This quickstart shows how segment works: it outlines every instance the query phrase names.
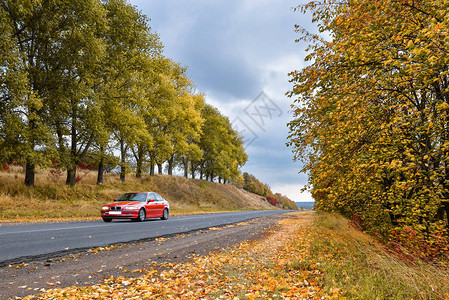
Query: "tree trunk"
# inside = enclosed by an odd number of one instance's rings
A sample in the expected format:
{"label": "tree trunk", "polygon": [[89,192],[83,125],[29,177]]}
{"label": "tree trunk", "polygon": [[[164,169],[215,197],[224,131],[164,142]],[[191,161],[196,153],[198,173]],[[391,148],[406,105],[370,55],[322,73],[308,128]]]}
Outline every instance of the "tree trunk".
{"label": "tree trunk", "polygon": [[66,185],[75,186],[76,182],[76,173],[77,169],[76,164],[75,166],[69,167],[67,170],[67,174]]}
{"label": "tree trunk", "polygon": [[100,161],[98,165],[97,186],[98,185],[102,185],[103,183],[104,165],[104,148],[102,147],[100,147]]}
{"label": "tree trunk", "polygon": [[142,160],[140,156],[139,159],[135,162],[137,163],[136,168],[136,178],[141,178],[142,176]]}
{"label": "tree trunk", "polygon": [[191,162],[191,175],[192,179],[195,179],[195,168]]}
{"label": "tree trunk", "polygon": [[163,174],[162,165],[161,163],[157,163],[158,169],[158,174],[162,175]]}
{"label": "tree trunk", "polygon": [[173,169],[173,161],[174,159],[172,155],[168,161],[168,175],[172,175]]}
{"label": "tree trunk", "polygon": [[72,107],[72,111],[71,136],[71,142],[70,157],[69,164],[67,168],[67,174],[66,185],[75,186],[76,182],[76,170],[78,162],[77,155],[77,132],[76,130],[77,126],[76,122],[77,112],[76,108]]}
{"label": "tree trunk", "polygon": [[[34,187],[35,183],[35,166],[34,162],[31,162],[31,159],[27,157],[26,161],[25,172],[25,185],[29,187]],[[36,121],[34,118],[30,118],[29,121],[29,126],[31,134],[33,138],[31,142],[31,151],[35,153],[35,146],[36,142],[34,138],[35,134],[34,131],[36,130],[37,124],[36,126]],[[33,114],[37,114],[37,110],[31,107],[29,107],[31,116]]]}
{"label": "tree trunk", "polygon": [[149,151],[149,155],[150,169],[150,176],[154,176],[155,174],[155,158],[154,158],[155,156],[150,152]]}
{"label": "tree trunk", "polygon": [[120,172],[120,180],[123,182],[125,182],[126,174],[126,169],[125,162],[126,164],[125,158],[126,154],[126,150],[123,139],[121,142],[120,140],[121,154]]}
{"label": "tree trunk", "polygon": [[182,160],[183,167],[184,171],[184,177],[187,178],[188,178],[188,170],[189,162],[188,158],[183,157]]}
{"label": "tree trunk", "polygon": [[34,187],[35,183],[35,166],[33,163],[29,162],[26,163],[25,172],[25,185],[29,187]]}
{"label": "tree trunk", "polygon": [[134,157],[136,160],[136,178],[142,178],[143,164],[143,159],[145,150],[143,143],[138,143],[137,147],[137,151],[136,152],[132,146],[131,149],[134,155]]}

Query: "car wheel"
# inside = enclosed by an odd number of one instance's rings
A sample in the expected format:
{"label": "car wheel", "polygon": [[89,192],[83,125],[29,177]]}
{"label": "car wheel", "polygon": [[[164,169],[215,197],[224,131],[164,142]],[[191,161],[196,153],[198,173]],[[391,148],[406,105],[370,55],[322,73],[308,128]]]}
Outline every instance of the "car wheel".
{"label": "car wheel", "polygon": [[146,217],[146,213],[144,209],[142,208],[139,211],[138,216],[139,217],[135,220],[139,222],[145,221]]}
{"label": "car wheel", "polygon": [[168,219],[168,215],[169,215],[168,209],[164,209],[163,216],[162,214],[161,220],[167,220]]}
{"label": "car wheel", "polygon": [[103,221],[106,222],[110,222],[113,220],[110,218],[103,218]]}

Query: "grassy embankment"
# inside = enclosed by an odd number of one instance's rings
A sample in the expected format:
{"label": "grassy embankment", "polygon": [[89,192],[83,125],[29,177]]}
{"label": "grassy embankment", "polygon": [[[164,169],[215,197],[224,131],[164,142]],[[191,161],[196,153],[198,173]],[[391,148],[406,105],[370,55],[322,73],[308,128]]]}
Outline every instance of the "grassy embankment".
{"label": "grassy embankment", "polygon": [[[329,286],[334,286],[342,289],[344,295],[349,298],[366,299],[449,299],[449,261],[427,262],[417,259],[413,261],[403,259],[398,255],[387,250],[384,245],[350,225],[342,216],[321,213],[316,216],[311,232],[309,256],[324,274],[324,285]],[[310,266],[306,259],[298,262],[298,266]]]}
{"label": "grassy embankment", "polygon": [[28,299],[54,299],[58,298],[81,299],[219,299],[387,299],[449,299],[449,274],[447,265],[413,261],[403,261],[387,251],[372,238],[354,228],[342,217],[329,214],[315,214],[311,212],[291,213],[290,218],[281,221],[279,225],[268,238],[249,244],[245,243],[225,253],[193,258],[193,262],[178,264],[165,264],[137,272],[141,277],[130,278],[128,273],[118,277],[106,279],[104,283],[88,287],[72,287],[52,290]]}
{"label": "grassy embankment", "polygon": [[159,193],[171,203],[171,214],[179,214],[205,212],[260,209],[277,209],[261,197],[229,185],[189,179],[177,176],[157,175],[153,177],[145,176],[140,180],[131,175],[127,176],[126,180],[123,184],[117,175],[105,175],[104,185],[96,185],[96,172],[81,173],[82,180],[73,187],[66,186],[64,173],[57,176],[45,170],[39,170],[36,179],[35,188],[28,188],[23,184],[24,178],[22,168],[14,167],[6,172],[0,172],[0,221],[27,221],[53,219],[68,219],[99,218],[99,212],[103,204],[111,202],[126,191],[154,191]]}

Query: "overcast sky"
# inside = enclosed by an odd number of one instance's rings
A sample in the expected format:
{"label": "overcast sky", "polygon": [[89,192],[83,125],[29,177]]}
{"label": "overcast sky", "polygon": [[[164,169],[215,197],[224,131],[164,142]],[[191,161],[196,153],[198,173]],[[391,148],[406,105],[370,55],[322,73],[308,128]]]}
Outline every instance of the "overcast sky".
{"label": "overcast sky", "polygon": [[310,18],[292,10],[302,1],[282,0],[134,0],[129,1],[150,18],[150,24],[153,30],[158,33],[164,46],[164,55],[188,67],[188,76],[194,81],[198,92],[205,93],[207,102],[215,106],[230,119],[234,126],[244,137],[249,160],[242,170],[255,175],[258,179],[270,185],[273,191],[284,194],[294,201],[312,201],[308,193],[301,194],[300,190],[307,180],[306,175],[298,173],[301,166],[297,163],[293,163],[291,149],[285,146],[288,134],[287,123],[293,118],[289,111],[292,100],[284,94],[292,88],[287,74],[296,69],[301,69],[304,64],[304,46],[294,42],[298,35],[294,31],[294,25],[298,24],[306,28],[311,26]]}

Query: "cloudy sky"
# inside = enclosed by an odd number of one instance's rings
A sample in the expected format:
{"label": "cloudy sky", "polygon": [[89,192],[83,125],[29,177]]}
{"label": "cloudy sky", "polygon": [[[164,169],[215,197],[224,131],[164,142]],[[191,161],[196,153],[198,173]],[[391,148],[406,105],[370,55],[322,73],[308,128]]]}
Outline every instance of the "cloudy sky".
{"label": "cloudy sky", "polygon": [[299,163],[293,163],[291,150],[285,146],[288,134],[287,124],[292,118],[290,111],[291,99],[285,96],[291,85],[287,74],[293,70],[302,68],[305,54],[303,45],[294,42],[298,35],[294,31],[294,25],[298,24],[306,28],[311,27],[310,18],[292,10],[302,0],[131,0],[130,2],[151,19],[150,26],[159,34],[164,47],[164,55],[187,67],[189,76],[195,83],[197,92],[206,93],[206,101],[219,109],[223,114],[227,115],[234,126],[244,137],[249,160],[242,170],[255,175],[260,180],[270,185],[273,191],[284,194],[294,201],[312,201],[308,193],[300,193],[300,189],[307,181],[306,175],[298,173],[300,167]]}

